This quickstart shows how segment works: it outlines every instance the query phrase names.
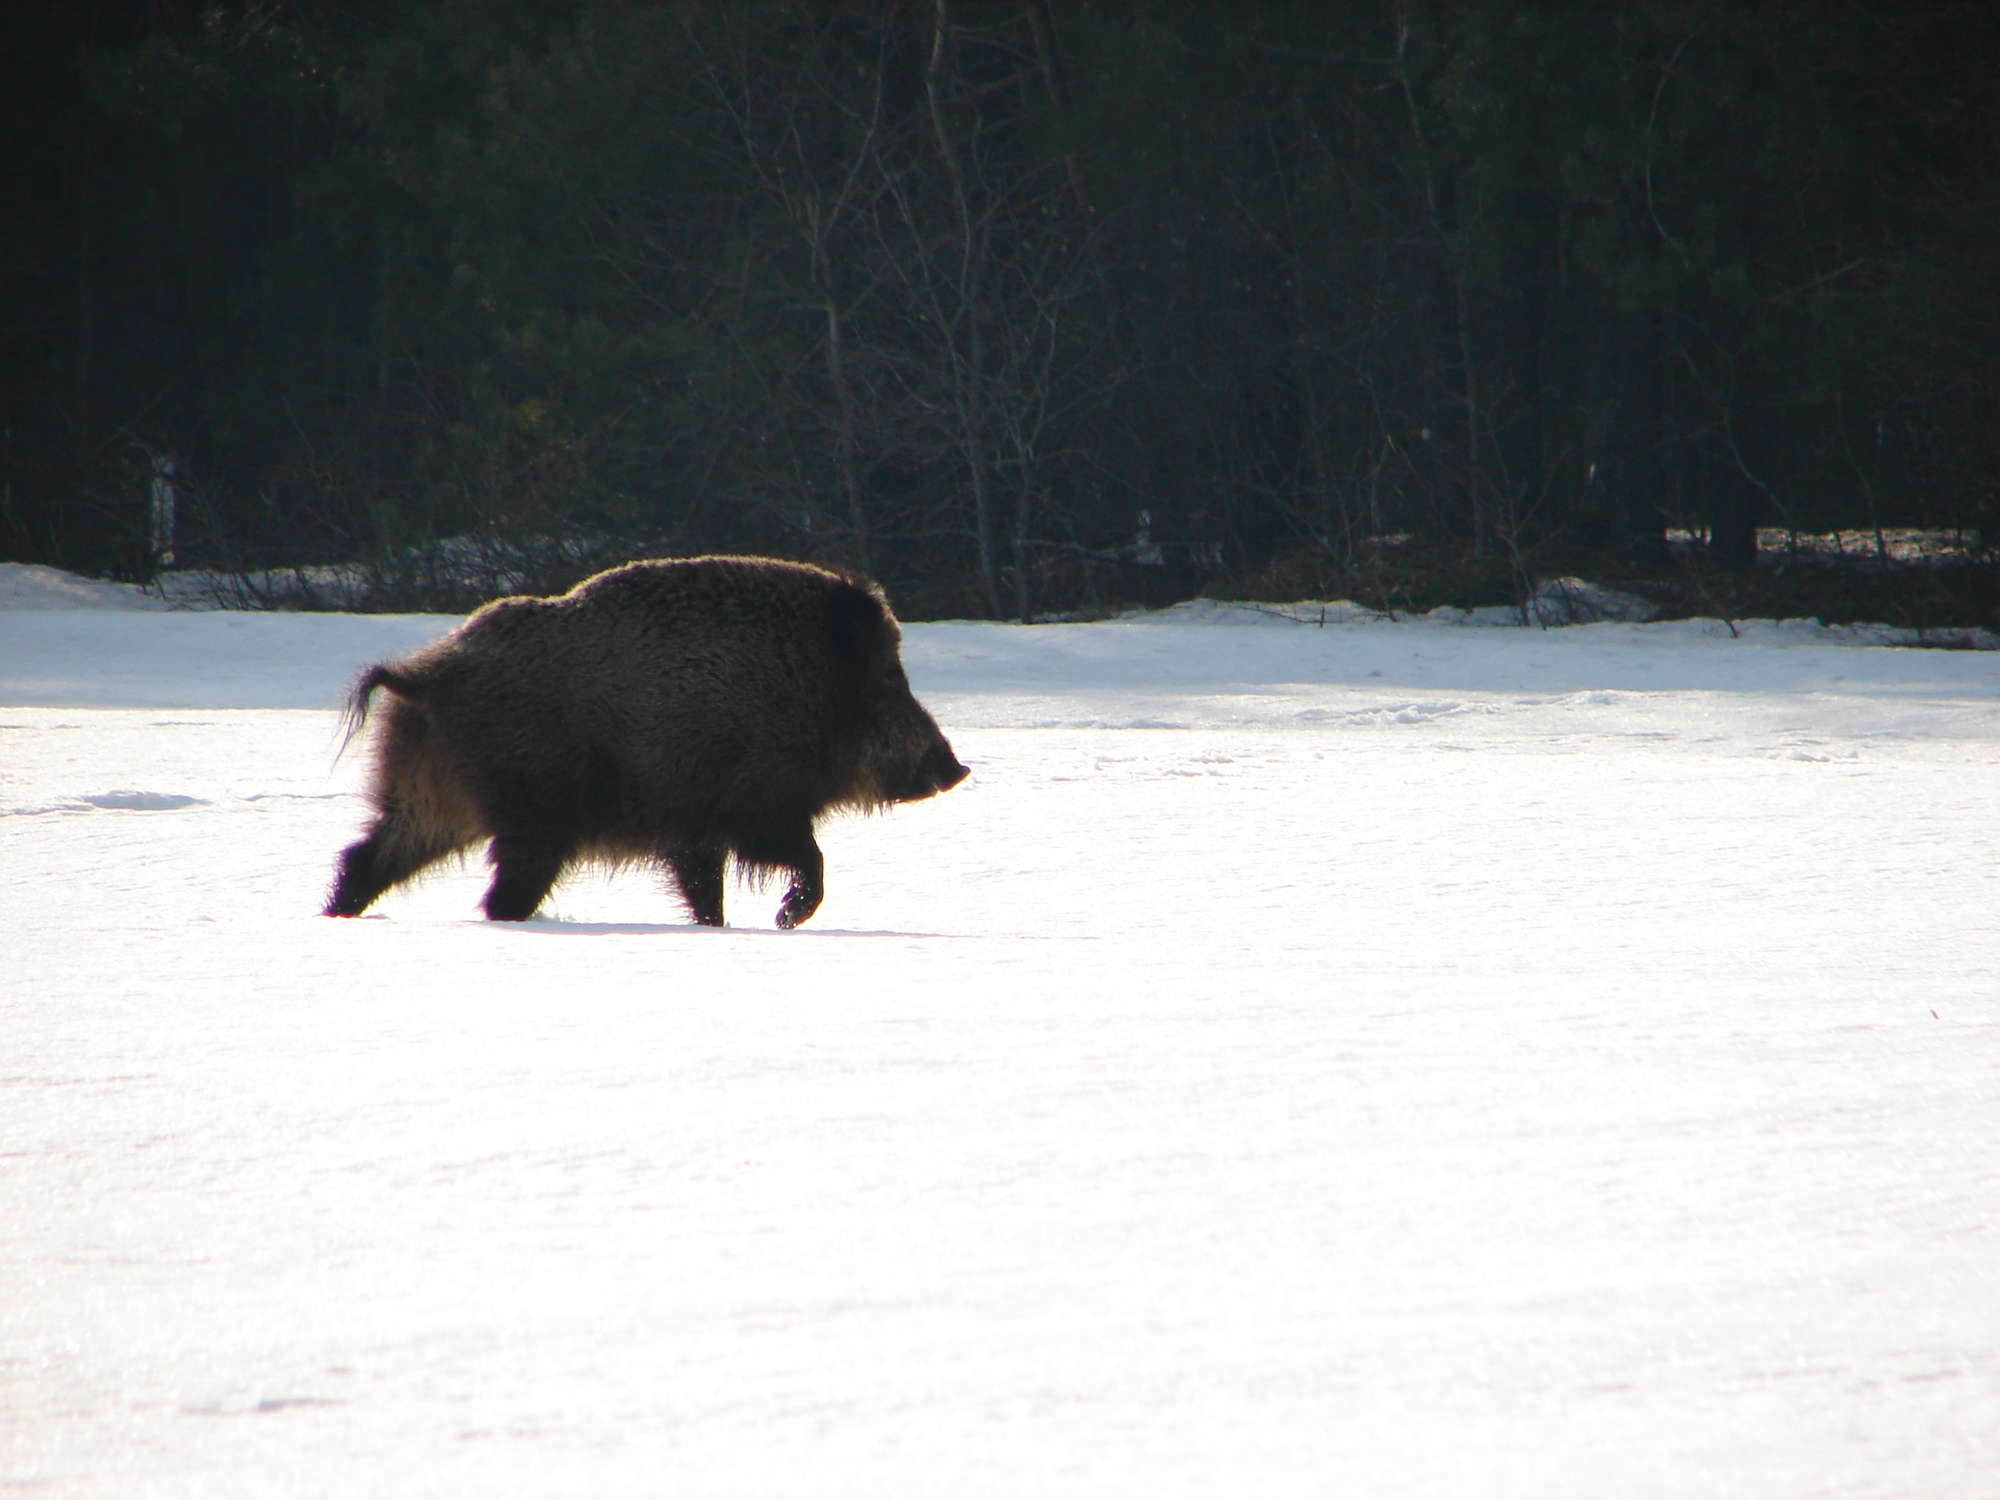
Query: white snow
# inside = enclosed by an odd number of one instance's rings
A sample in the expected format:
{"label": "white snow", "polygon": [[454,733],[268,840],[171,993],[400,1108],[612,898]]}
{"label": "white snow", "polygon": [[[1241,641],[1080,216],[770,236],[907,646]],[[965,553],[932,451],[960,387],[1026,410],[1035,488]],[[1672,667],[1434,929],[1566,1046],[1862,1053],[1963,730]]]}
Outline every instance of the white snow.
{"label": "white snow", "polygon": [[910,675],[975,775],[935,801],[827,827],[827,902],[798,933],[770,927],[778,891],[731,890],[730,931],[697,930],[639,873],[574,878],[532,924],[478,922],[479,869],[451,871],[349,923],[314,916],[335,854],[363,817],[334,709],[354,671],[448,629],[449,619],[170,612],[92,584],[0,572],[0,1430],[0,1490],[68,1497],[1147,1497],[1944,1497],[2000,1492],[2000,656],[1881,648],[1802,624],[1601,624],[1550,631],[1207,605],[1102,625],[906,627]]}

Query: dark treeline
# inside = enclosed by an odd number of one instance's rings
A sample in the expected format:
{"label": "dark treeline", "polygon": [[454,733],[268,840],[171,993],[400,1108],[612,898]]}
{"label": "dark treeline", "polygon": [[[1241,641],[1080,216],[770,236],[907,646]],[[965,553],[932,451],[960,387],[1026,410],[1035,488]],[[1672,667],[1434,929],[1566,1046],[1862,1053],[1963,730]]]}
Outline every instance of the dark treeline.
{"label": "dark treeline", "polygon": [[[1860,539],[1839,588],[1864,613],[1991,620],[2000,513],[2000,9],[1986,0],[1610,0],[1601,4],[1484,0],[290,0],[16,5],[0,24],[9,149],[0,376],[0,548],[9,556],[143,578],[163,562],[149,497],[171,480],[178,562],[237,569],[363,558],[380,573],[383,603],[464,603],[391,586],[442,538],[475,537],[561,572],[636,553],[739,549],[851,562],[883,576],[906,613],[1013,616],[1210,589],[1269,595],[1338,591],[1386,604],[1509,599],[1556,572],[1643,581],[1697,605],[1769,601],[1813,569],[1772,565],[1770,531]],[[1955,543],[1958,562],[1882,567],[1890,534],[1913,527]]]}

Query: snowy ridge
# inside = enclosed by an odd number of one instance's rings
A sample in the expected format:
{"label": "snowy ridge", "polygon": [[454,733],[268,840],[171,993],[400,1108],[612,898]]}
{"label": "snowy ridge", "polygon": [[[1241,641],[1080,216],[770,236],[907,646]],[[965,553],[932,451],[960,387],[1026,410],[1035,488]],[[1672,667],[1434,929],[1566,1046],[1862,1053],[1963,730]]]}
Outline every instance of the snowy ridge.
{"label": "snowy ridge", "polygon": [[88,579],[43,565],[0,562],[0,610],[127,609],[162,609],[170,606],[163,600],[136,586]]}
{"label": "snowy ridge", "polygon": [[800,932],[772,928],[777,892],[730,889],[730,930],[696,930],[642,871],[578,874],[527,924],[476,921],[483,869],[470,860],[346,923],[317,917],[334,854],[364,817],[335,709],[356,671],[450,629],[452,619],[160,610],[111,594],[80,608],[0,608],[0,852],[8,957],[0,991],[0,1379],[3,1487],[75,1500],[656,1497],[1387,1496],[1900,1500],[1988,1493],[2000,1468],[2000,919],[2000,681],[1991,654],[1888,649],[1797,626],[1603,623],[1540,631],[1207,604],[1101,624],[908,626],[910,676],[974,775],[934,801],[826,826],[827,903]]}

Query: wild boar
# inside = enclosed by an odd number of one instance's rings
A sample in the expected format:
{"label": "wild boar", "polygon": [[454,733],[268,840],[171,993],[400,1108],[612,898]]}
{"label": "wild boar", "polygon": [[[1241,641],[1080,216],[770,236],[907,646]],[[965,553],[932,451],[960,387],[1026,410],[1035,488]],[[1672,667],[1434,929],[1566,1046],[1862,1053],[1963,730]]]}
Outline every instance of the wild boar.
{"label": "wild boar", "polygon": [[342,852],[325,915],[358,916],[386,890],[485,839],[493,874],[482,904],[488,919],[528,919],[567,869],[580,860],[651,863],[674,880],[694,922],[722,926],[725,870],[731,860],[754,879],[785,871],[791,879],[775,918],[786,929],[806,921],[823,900],[823,859],[813,831],[822,814],[920,800],[955,786],[969,773],[910,689],[899,656],[899,627],[879,586],[838,568],[751,557],[714,556],[633,562],[598,574],[558,597],[506,597],[483,606],[451,633],[409,657],[367,669],[349,698],[349,735],[364,727],[376,691],[389,694],[378,721],[367,793],[377,813],[365,835]]}

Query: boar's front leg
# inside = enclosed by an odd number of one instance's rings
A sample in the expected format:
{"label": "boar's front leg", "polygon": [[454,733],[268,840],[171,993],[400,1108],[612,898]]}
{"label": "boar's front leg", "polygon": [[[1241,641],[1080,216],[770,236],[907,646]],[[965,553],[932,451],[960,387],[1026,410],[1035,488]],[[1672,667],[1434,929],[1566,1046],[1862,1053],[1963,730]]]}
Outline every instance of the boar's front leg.
{"label": "boar's front leg", "polygon": [[777,925],[783,929],[796,928],[814,914],[823,900],[823,858],[815,842],[808,855],[793,861],[794,878],[776,916]]}
{"label": "boar's front leg", "polygon": [[699,925],[724,926],[723,897],[725,850],[704,848],[664,852],[662,857],[672,874],[693,921]]}
{"label": "boar's front leg", "polygon": [[795,818],[766,817],[737,841],[737,855],[748,864],[791,871],[793,879],[775,917],[778,927],[786,929],[796,928],[814,914],[823,899],[824,860],[814,837],[810,819],[802,816]]}

